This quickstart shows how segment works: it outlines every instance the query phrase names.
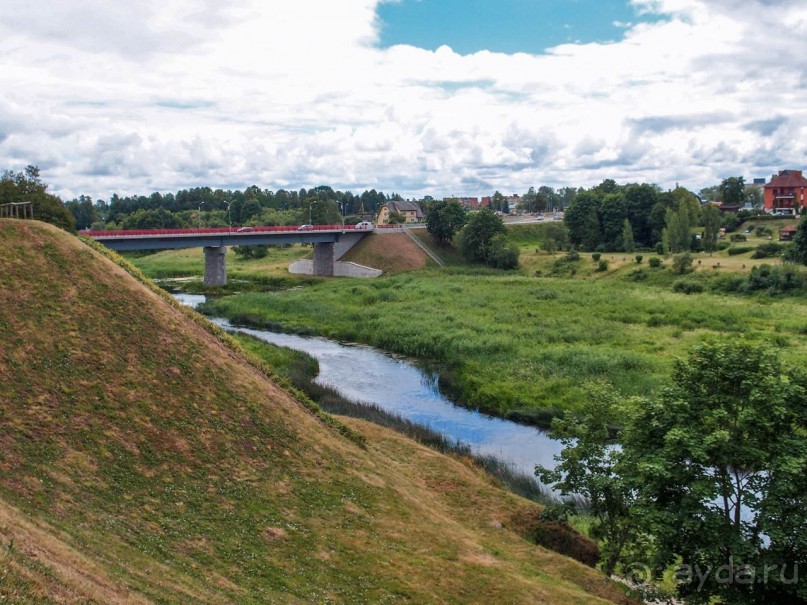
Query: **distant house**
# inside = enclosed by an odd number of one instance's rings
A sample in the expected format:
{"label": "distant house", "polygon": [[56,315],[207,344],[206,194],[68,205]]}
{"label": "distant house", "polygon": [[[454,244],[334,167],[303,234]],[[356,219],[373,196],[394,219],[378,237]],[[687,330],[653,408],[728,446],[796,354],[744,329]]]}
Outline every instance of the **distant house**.
{"label": "distant house", "polygon": [[784,213],[794,215],[799,213],[801,207],[805,206],[805,194],[807,190],[807,180],[803,175],[801,170],[782,170],[767,183],[764,188],[764,208],[767,213]]}
{"label": "distant house", "polygon": [[797,227],[794,225],[788,225],[779,229],[779,241],[791,241],[796,233]]}
{"label": "distant house", "polygon": [[376,224],[381,225],[385,225],[390,224],[390,214],[397,213],[404,217],[406,223],[417,223],[423,220],[424,214],[420,206],[417,202],[403,201],[391,201],[384,204],[380,209],[377,217]]}
{"label": "distant house", "polygon": [[464,208],[474,211],[479,208],[479,199],[476,197],[461,197],[457,198],[460,203]]}

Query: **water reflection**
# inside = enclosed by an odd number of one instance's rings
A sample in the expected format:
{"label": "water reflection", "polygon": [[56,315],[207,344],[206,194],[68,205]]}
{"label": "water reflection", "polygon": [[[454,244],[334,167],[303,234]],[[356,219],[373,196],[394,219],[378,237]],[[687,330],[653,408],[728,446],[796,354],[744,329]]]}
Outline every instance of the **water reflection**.
{"label": "water reflection", "polygon": [[[392,356],[366,346],[340,343],[319,337],[309,337],[238,327],[238,330],[274,344],[306,352],[318,360],[320,371],[317,382],[334,388],[347,398],[373,404],[422,425],[432,428],[450,439],[469,444],[475,452],[494,456],[509,463],[522,472],[532,474],[535,465],[554,466],[553,456],[561,451],[560,443],[549,438],[540,430],[482,414],[453,404],[439,393],[435,377],[423,372],[409,361]],[[205,301],[204,295],[175,295],[180,302],[193,306]],[[226,319],[214,318],[214,322],[226,329],[234,329]]]}

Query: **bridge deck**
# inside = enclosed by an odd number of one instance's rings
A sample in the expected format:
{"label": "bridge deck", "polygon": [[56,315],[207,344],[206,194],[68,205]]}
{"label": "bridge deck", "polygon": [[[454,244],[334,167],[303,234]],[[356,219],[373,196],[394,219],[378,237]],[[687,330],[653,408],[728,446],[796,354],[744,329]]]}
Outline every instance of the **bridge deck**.
{"label": "bridge deck", "polygon": [[253,227],[241,230],[228,228],[164,229],[113,231],[83,231],[82,234],[92,238],[117,251],[132,250],[190,248],[195,247],[218,247],[240,245],[276,245],[296,243],[333,243],[339,241],[340,236],[347,234],[368,234],[374,231],[366,229],[357,229],[353,226],[331,225],[316,225],[306,229],[301,229],[296,226],[275,226]]}

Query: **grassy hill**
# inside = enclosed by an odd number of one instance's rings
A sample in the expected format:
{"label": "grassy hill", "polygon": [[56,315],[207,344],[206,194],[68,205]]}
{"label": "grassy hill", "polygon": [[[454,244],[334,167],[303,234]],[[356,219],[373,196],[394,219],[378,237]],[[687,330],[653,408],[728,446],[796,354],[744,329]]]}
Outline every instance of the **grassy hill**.
{"label": "grassy hill", "polygon": [[37,222],[0,221],[0,599],[16,603],[124,603],[493,602],[580,603],[626,601],[620,589],[586,566],[526,542],[517,532],[517,520],[537,511],[536,505],[500,490],[475,467],[434,452],[382,428],[353,420],[331,421],[311,411],[192,312],[179,307],[70,235]]}
{"label": "grassy hill", "polygon": [[433,264],[424,252],[413,243],[405,233],[399,232],[392,233],[375,233],[369,237],[364,238],[341,259],[380,269],[386,274],[391,274],[425,268],[429,263]]}

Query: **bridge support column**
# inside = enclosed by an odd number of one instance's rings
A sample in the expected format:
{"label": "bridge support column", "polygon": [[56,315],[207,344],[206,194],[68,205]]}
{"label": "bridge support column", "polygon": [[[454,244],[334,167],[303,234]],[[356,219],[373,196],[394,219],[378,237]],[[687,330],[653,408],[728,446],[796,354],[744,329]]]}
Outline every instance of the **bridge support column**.
{"label": "bridge support column", "polygon": [[334,264],[335,260],[334,243],[314,243],[314,248],[313,275],[334,276]]}
{"label": "bridge support column", "polygon": [[226,255],[226,247],[222,246],[218,247],[204,247],[205,263],[204,285],[209,286],[224,286],[227,282],[225,253]]}

